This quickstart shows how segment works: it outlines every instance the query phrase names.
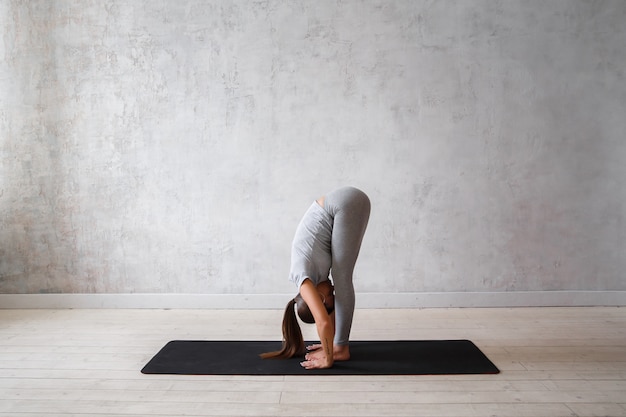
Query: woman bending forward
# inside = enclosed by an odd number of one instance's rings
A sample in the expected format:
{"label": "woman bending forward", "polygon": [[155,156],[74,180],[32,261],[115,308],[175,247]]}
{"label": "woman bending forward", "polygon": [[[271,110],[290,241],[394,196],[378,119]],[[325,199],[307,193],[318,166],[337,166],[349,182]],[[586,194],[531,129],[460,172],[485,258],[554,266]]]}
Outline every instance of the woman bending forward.
{"label": "woman bending forward", "polygon": [[[307,347],[308,352],[301,364],[305,369],[330,368],[334,361],[350,359],[349,338],[355,305],[355,294],[353,284],[353,272],[370,215],[370,201],[366,194],[353,187],[345,187],[333,191],[313,202],[298,225],[293,241],[291,255],[290,281],[296,284],[299,289],[299,294],[287,304],[282,322],[283,344],[281,351],[263,353],[262,358],[288,358],[305,353],[305,348],[302,333],[295,315],[295,309],[302,322],[315,323],[321,343]],[[332,284],[329,278],[332,273]]]}

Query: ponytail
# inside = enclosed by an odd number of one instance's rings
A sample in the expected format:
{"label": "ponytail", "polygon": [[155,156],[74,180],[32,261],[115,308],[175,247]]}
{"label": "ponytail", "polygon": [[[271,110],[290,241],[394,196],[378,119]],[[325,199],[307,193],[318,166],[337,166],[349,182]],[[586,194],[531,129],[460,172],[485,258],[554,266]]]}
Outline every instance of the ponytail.
{"label": "ponytail", "polygon": [[290,300],[285,309],[282,324],[283,342],[281,350],[277,351],[264,353],[259,356],[264,359],[287,359],[304,353],[305,346],[301,330],[297,320],[294,307],[296,303],[296,299]]}

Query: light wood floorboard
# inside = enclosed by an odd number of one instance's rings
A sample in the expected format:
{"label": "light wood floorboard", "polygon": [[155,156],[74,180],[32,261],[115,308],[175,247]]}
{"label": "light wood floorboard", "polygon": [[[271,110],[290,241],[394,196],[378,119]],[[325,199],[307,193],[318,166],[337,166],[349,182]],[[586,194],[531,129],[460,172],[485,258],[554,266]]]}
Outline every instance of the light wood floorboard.
{"label": "light wood floorboard", "polygon": [[[421,376],[189,376],[143,375],[139,370],[168,341],[177,339],[198,340],[280,340],[280,310],[0,310],[0,417],[115,416],[453,416],[463,417],[492,416],[530,417],[579,416],[626,416],[626,308],[541,308],[360,310],[356,311],[352,340],[423,339],[470,339],[502,370],[498,375]],[[304,329],[306,338],[313,339],[316,333],[311,325]]]}

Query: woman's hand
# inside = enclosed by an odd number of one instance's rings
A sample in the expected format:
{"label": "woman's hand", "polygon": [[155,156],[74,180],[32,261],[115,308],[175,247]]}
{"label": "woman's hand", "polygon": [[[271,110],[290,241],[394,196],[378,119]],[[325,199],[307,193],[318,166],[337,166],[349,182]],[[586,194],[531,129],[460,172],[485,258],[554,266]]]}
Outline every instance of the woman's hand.
{"label": "woman's hand", "polygon": [[[305,361],[301,362],[301,366],[307,369],[324,369],[332,367],[333,363],[333,358],[329,358],[325,353],[322,344],[313,345],[319,347],[305,355]],[[311,350],[311,347],[307,347],[307,349]]]}

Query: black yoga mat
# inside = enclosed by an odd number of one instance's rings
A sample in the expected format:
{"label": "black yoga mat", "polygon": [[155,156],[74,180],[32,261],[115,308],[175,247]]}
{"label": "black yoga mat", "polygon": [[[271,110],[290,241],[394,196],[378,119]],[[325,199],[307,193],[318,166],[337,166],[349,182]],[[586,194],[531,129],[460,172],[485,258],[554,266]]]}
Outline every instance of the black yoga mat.
{"label": "black yoga mat", "polygon": [[281,342],[255,341],[172,341],[166,344],[148,363],[141,372],[145,374],[227,375],[309,375],[313,374],[336,375],[430,375],[453,374],[492,374],[499,373],[498,368],[469,340],[444,340],[410,341],[350,341],[351,360],[336,362],[332,368],[320,370],[306,370],[298,364],[304,359],[300,357],[285,360],[281,359],[260,359],[259,353],[277,350],[281,347]]}

